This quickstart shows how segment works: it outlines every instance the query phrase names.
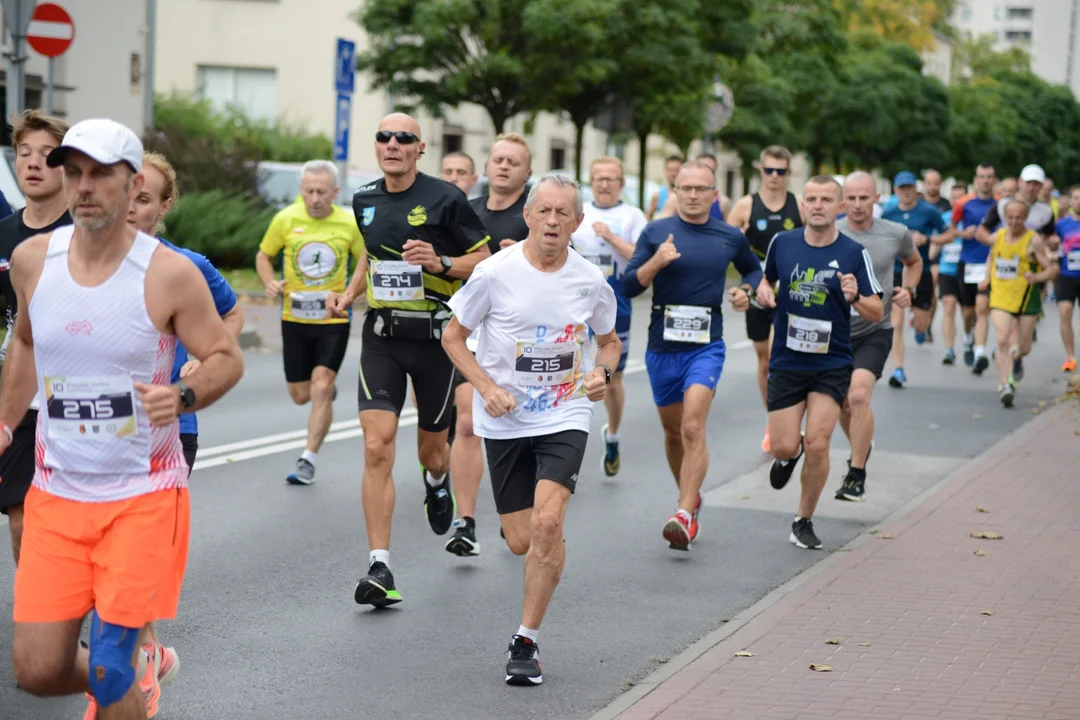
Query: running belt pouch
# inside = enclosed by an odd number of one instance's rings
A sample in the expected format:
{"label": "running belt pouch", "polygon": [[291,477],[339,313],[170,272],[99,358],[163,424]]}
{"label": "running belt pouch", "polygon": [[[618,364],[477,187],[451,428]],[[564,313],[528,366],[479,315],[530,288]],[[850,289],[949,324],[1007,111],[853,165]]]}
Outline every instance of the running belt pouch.
{"label": "running belt pouch", "polygon": [[434,331],[438,328],[431,313],[426,311],[408,311],[390,309],[383,327],[383,337],[405,340],[427,341],[438,338]]}

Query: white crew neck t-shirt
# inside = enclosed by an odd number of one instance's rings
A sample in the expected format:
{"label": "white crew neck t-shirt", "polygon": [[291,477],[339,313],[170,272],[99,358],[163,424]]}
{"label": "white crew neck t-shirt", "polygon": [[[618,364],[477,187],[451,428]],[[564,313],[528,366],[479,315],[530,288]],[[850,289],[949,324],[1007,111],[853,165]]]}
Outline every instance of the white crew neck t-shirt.
{"label": "white crew neck t-shirt", "polygon": [[580,254],[598,266],[606,276],[613,277],[617,282],[622,276],[630,260],[620,255],[610,243],[596,234],[593,227],[596,222],[604,222],[613,234],[629,244],[636,245],[639,236],[648,222],[641,210],[625,203],[621,202],[611,207],[600,208],[591,203],[586,204],[584,210],[584,219],[577,231],[572,234],[572,244]]}
{"label": "white crew neck t-shirt", "polygon": [[616,297],[599,268],[575,252],[570,252],[562,268],[554,272],[543,272],[529,263],[523,252],[524,241],[502,251],[478,264],[466,284],[452,297],[449,304],[460,324],[472,332],[483,323],[476,355],[477,361],[498,386],[512,393],[516,403],[515,410],[496,419],[488,415],[480,392],[474,392],[473,405],[474,434],[489,439],[510,439],[545,435],[568,430],[588,431],[594,406],[584,393],[583,376],[594,367],[595,348],[588,329],[599,335],[613,331],[616,318]]}

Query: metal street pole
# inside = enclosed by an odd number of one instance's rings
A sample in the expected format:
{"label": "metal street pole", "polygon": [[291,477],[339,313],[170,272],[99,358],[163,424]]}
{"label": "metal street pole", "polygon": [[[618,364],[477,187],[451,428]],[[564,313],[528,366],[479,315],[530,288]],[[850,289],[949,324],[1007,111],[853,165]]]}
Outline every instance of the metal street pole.
{"label": "metal street pole", "polygon": [[53,111],[54,85],[54,58],[50,56],[47,63],[47,78],[45,104],[45,112],[51,115]]}
{"label": "metal street pole", "polygon": [[154,82],[156,43],[156,24],[157,0],[146,0],[146,14],[147,30],[145,56],[146,54],[144,89],[144,125],[147,130],[153,130],[155,126]]}
{"label": "metal street pole", "polygon": [[6,119],[8,123],[24,109],[25,97],[25,35],[37,0],[3,0],[5,27],[11,39],[11,52],[7,54],[6,90]]}

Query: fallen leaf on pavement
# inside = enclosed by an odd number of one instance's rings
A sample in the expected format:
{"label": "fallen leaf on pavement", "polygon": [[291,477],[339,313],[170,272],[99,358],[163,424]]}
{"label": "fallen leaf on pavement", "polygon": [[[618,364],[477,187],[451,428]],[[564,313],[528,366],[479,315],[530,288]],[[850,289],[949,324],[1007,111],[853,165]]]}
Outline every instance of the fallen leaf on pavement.
{"label": "fallen leaf on pavement", "polygon": [[1030,411],[1031,414],[1036,415],[1040,414],[1041,410],[1037,408],[1031,408]]}
{"label": "fallen leaf on pavement", "polygon": [[1038,407],[1046,407],[1048,403],[1044,400],[1045,401],[1039,401],[1038,403]]}
{"label": "fallen leaf on pavement", "polygon": [[972,415],[972,419],[982,419],[983,415],[979,413],[976,413]]}
{"label": "fallen leaf on pavement", "polygon": [[972,538],[980,539],[997,540],[1003,539],[1003,536],[995,532],[987,531],[982,532],[972,532],[971,535]]}
{"label": "fallen leaf on pavement", "polygon": [[882,533],[884,534],[879,534],[876,536],[880,539],[889,540],[894,539],[894,536],[890,534],[886,534]]}
{"label": "fallen leaf on pavement", "polygon": [[990,610],[982,610],[979,614],[986,616],[992,616],[995,614],[994,611]]}
{"label": "fallen leaf on pavement", "polygon": [[900,686],[896,686],[891,690],[894,691],[899,691],[901,690]]}
{"label": "fallen leaf on pavement", "polygon": [[1080,430],[1075,430],[1074,433],[1075,435],[1080,436]]}
{"label": "fallen leaf on pavement", "polygon": [[738,499],[742,500],[746,500],[750,499],[750,496],[748,495],[740,495]]}
{"label": "fallen leaf on pavement", "polygon": [[825,644],[836,645],[841,644],[843,637],[834,638],[825,640]]}
{"label": "fallen leaf on pavement", "polygon": [[872,530],[868,531],[868,534],[875,535],[880,531],[876,530]]}
{"label": "fallen leaf on pavement", "polygon": [[976,511],[980,513],[990,513],[990,512],[987,508],[980,506],[976,506]]}
{"label": "fallen leaf on pavement", "polygon": [[755,655],[754,653],[746,651],[740,651],[735,653],[735,657],[754,657]]}
{"label": "fallen leaf on pavement", "polygon": [[862,642],[858,644],[858,645],[862,647],[870,647],[872,643],[868,642]]}
{"label": "fallen leaf on pavement", "polygon": [[977,556],[986,556],[987,554],[986,552],[981,549],[978,549],[973,553]]}
{"label": "fallen leaf on pavement", "polygon": [[808,667],[813,671],[818,672],[831,672],[833,668],[827,665],[816,664],[812,664]]}

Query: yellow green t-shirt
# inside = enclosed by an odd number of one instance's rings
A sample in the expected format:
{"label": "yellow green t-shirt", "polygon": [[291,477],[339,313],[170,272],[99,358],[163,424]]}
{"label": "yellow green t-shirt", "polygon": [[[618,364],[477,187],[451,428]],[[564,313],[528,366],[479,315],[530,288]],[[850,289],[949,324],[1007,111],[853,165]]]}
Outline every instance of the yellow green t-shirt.
{"label": "yellow green t-shirt", "polygon": [[335,205],[329,217],[318,219],[310,217],[303,202],[299,200],[276,214],[260,244],[259,250],[272,258],[284,249],[283,276],[286,285],[283,297],[282,319],[289,321],[312,324],[336,324],[349,322],[348,318],[331,318],[327,312],[325,302],[328,292],[343,292],[347,285],[349,273],[349,255],[358,260],[363,255],[364,241],[352,213]]}

